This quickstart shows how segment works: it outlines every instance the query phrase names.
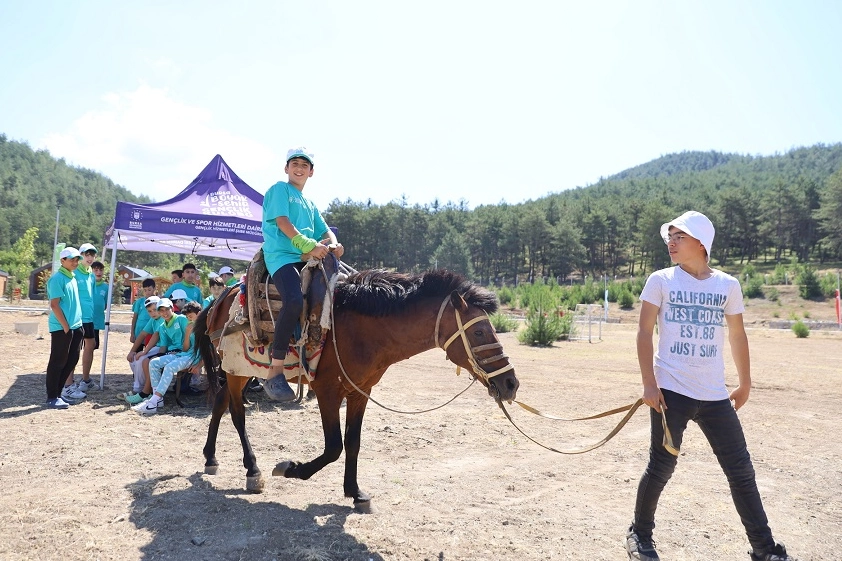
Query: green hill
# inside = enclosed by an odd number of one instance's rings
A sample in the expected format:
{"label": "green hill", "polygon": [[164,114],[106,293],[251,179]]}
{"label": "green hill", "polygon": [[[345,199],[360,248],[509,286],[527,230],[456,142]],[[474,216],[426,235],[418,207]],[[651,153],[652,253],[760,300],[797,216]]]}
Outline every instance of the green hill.
{"label": "green hill", "polygon": [[60,208],[59,240],[78,244],[90,242],[100,245],[106,228],[112,222],[117,200],[140,202],[150,200],[137,196],[99,173],[83,168],[68,165],[63,159],[56,159],[44,150],[34,150],[25,143],[11,140],[0,133],[0,250],[7,249],[31,227],[38,227],[38,235],[35,242],[36,258],[39,263],[47,261],[51,258],[55,232],[56,210]]}

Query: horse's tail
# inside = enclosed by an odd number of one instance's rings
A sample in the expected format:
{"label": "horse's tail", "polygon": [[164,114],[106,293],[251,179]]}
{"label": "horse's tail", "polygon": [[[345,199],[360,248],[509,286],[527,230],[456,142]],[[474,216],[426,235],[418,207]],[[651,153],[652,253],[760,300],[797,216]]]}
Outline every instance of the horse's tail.
{"label": "horse's tail", "polygon": [[194,333],[195,335],[195,354],[202,359],[209,382],[209,387],[207,395],[209,403],[213,403],[217,394],[221,388],[220,378],[223,374],[221,367],[221,359],[216,349],[208,332],[207,321],[208,315],[210,311],[221,299],[217,298],[206,308],[200,312],[195,321]]}

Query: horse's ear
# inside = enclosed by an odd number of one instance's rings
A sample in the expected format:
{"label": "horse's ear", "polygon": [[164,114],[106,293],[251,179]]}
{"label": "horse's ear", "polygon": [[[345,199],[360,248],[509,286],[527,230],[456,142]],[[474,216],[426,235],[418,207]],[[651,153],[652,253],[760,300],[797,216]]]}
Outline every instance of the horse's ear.
{"label": "horse's ear", "polygon": [[462,313],[466,312],[468,308],[467,304],[460,294],[455,290],[451,294],[451,302],[454,308]]}

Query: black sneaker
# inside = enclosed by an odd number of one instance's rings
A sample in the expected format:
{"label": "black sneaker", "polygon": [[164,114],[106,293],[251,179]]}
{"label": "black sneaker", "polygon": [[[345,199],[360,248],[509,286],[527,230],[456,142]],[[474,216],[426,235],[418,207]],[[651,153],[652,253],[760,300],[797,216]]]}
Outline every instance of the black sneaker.
{"label": "black sneaker", "polygon": [[772,549],[760,554],[753,552],[749,552],[751,557],[752,561],[798,561],[793,557],[789,556],[784,545],[778,542]]}
{"label": "black sneaker", "polygon": [[631,526],[626,537],[626,549],[629,559],[637,561],[661,561],[656,551],[654,542],[650,537],[646,538],[640,535],[635,531],[633,526]]}

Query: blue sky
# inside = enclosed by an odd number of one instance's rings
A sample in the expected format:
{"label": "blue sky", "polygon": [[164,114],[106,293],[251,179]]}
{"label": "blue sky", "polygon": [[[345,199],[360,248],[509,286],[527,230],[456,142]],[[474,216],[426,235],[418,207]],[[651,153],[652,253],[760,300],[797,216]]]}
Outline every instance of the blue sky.
{"label": "blue sky", "polygon": [[316,170],[305,191],[323,210],[333,198],[385,203],[405,195],[410,204],[466,200],[470,206],[523,201],[583,185],[666,154],[691,149],[767,155],[801,146],[842,141],[842,74],[838,58],[842,50],[842,4],[833,1],[575,2],[525,0],[521,2],[436,0],[419,3],[387,1],[104,2],[19,2],[0,0],[0,132],[78,165],[98,170],[135,193],[163,200],[181,191],[218,152],[247,183],[262,193],[283,175],[283,158],[288,148],[304,144],[316,154]]}

